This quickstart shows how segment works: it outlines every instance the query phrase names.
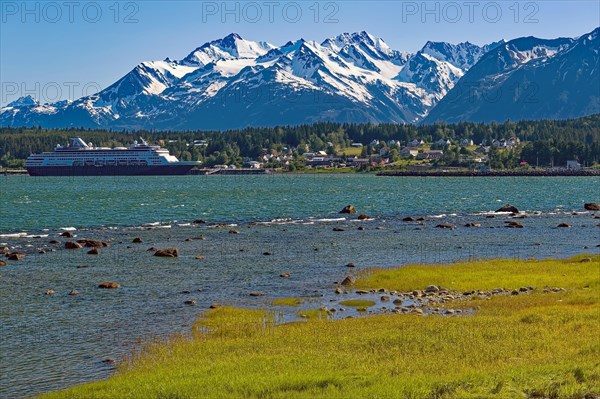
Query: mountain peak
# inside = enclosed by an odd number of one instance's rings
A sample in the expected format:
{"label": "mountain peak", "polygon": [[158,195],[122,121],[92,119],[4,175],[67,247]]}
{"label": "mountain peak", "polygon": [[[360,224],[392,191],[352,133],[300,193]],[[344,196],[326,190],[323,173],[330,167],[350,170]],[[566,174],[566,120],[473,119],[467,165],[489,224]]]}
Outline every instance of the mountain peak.
{"label": "mountain peak", "polygon": [[40,102],[35,98],[30,95],[20,97],[16,100],[8,104],[7,107],[21,107],[36,106],[40,104]]}
{"label": "mountain peak", "polygon": [[241,59],[255,59],[266,54],[270,50],[276,47],[266,42],[256,42],[243,39],[238,33],[231,33],[223,38],[208,42],[199,47],[182,60],[183,64],[187,65],[202,66],[222,60]]}

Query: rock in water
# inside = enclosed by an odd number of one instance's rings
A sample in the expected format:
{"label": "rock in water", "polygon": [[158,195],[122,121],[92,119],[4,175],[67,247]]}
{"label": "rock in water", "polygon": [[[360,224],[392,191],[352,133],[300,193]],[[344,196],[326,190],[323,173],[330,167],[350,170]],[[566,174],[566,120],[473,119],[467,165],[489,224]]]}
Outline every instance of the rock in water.
{"label": "rock in water", "polygon": [[566,223],[561,223],[556,227],[561,228],[568,228],[572,227],[572,226]]}
{"label": "rock in water", "polygon": [[448,223],[441,223],[436,226],[437,228],[448,229],[454,229],[455,227],[455,225]]}
{"label": "rock in water", "polygon": [[600,203],[588,203],[584,204],[584,209],[592,211],[600,211]]}
{"label": "rock in water", "polygon": [[10,253],[7,258],[9,260],[19,261],[23,259],[25,256],[25,254],[17,253]]}
{"label": "rock in water", "polygon": [[515,207],[511,205],[507,204],[495,211],[496,212],[506,212],[515,213],[519,213],[519,210]]}
{"label": "rock in water", "polygon": [[66,243],[65,241],[65,249],[80,249],[84,247],[80,244],[81,243],[76,242],[67,241]]}
{"label": "rock in water", "polygon": [[67,231],[66,231],[62,233],[61,232],[60,237],[70,238],[73,238],[74,236],[71,232]]}
{"label": "rock in water", "polygon": [[161,249],[157,250],[154,254],[154,256],[161,257],[178,257],[178,249],[176,248],[164,248],[166,249]]}
{"label": "rock in water", "polygon": [[99,250],[96,248],[94,248],[90,250],[87,253],[87,254],[92,255],[99,255]]}
{"label": "rock in water", "polygon": [[139,237],[135,237],[132,241],[132,243],[141,243],[143,242],[141,238]]}
{"label": "rock in water", "polygon": [[348,205],[342,209],[339,213],[342,214],[355,214],[356,212],[356,210],[354,206],[352,205]]}
{"label": "rock in water", "polygon": [[4,261],[0,260],[0,267],[8,266],[6,265],[8,264]]}
{"label": "rock in water", "polygon": [[98,285],[98,288],[105,289],[115,289],[120,288],[120,284],[116,282],[113,282],[109,281],[107,282],[103,282]]}
{"label": "rock in water", "polygon": [[369,216],[365,214],[362,214],[358,216],[358,220],[366,220],[370,218]]}
{"label": "rock in water", "polygon": [[522,228],[524,227],[521,223],[513,221],[508,221],[510,222],[506,222],[506,227],[509,228]]}
{"label": "rock in water", "polygon": [[84,239],[76,241],[86,247],[108,247],[108,243],[96,240],[91,240]]}
{"label": "rock in water", "polygon": [[354,284],[354,278],[350,276],[346,276],[348,277],[345,277],[341,284],[342,285],[346,286]]}

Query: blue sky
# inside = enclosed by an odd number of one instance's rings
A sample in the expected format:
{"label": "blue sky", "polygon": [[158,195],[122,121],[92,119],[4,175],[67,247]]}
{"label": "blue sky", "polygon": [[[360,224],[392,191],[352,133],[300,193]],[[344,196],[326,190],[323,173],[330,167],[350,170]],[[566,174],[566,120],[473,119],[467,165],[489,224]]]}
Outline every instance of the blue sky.
{"label": "blue sky", "polygon": [[22,95],[31,94],[44,102],[77,98],[113,83],[143,60],[180,59],[202,44],[234,32],[250,40],[267,41],[278,46],[298,38],[320,41],[343,32],[367,31],[385,40],[393,49],[414,52],[421,48],[427,40],[457,43],[463,41],[484,44],[504,38],[508,40],[523,36],[550,38],[561,36],[576,37],[600,26],[600,2],[596,1],[411,1],[253,1],[233,2],[211,1],[56,1],[28,2],[3,0],[0,5],[0,104],[4,105]]}

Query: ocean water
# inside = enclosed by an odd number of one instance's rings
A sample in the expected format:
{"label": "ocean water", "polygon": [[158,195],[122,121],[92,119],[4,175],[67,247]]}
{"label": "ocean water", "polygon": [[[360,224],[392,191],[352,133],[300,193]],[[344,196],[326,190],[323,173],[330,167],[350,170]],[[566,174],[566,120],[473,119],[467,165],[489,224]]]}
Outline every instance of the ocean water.
{"label": "ocean water", "polygon": [[[387,267],[418,262],[436,263],[494,257],[528,258],[564,257],[582,253],[599,253],[600,221],[583,209],[584,202],[600,202],[599,177],[513,178],[395,178],[366,175],[267,175],[263,176],[232,176],[33,178],[25,176],[0,176],[0,245],[27,254],[24,260],[0,268],[0,397],[17,398],[108,377],[114,367],[101,361],[107,358],[120,359],[146,342],[189,331],[194,321],[212,302],[236,306],[273,308],[282,321],[294,320],[296,309],[272,307],[271,300],[281,297],[303,297],[306,309],[335,301],[335,282],[368,267]],[[57,236],[67,228],[79,238],[104,240],[111,244],[97,256],[87,255],[87,250],[62,250],[65,239]],[[517,220],[526,227],[512,230],[504,226],[513,216],[492,212],[507,202],[518,207],[527,218]],[[181,255],[176,259],[154,258],[149,248],[177,247]],[[372,218],[359,222],[355,215],[339,215],[339,210],[349,203]],[[96,285],[107,280],[121,283],[119,290],[100,290]],[[453,231],[434,227],[442,221],[457,225]],[[406,216],[425,218],[421,223],[408,223],[401,221]],[[481,223],[479,228],[462,227],[467,222]],[[251,291],[265,292],[264,297],[249,297]],[[189,298],[198,302],[194,307],[183,304]],[[291,273],[289,280],[278,277],[283,272]],[[80,291],[78,296],[67,295],[72,288]],[[555,228],[560,223],[568,223],[572,228]],[[132,238],[140,237],[144,243],[132,244]],[[344,267],[349,261],[357,266],[354,270]],[[207,224],[192,224],[195,219],[204,219]],[[49,289],[56,291],[55,295],[43,295]],[[60,244],[48,243],[55,238]]]}

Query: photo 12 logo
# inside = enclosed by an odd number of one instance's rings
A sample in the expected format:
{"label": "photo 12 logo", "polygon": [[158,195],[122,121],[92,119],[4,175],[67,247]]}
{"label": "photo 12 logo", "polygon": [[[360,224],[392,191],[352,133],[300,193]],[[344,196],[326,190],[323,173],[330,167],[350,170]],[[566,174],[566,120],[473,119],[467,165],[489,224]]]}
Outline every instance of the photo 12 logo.
{"label": "photo 12 logo", "polygon": [[4,1],[0,3],[0,11],[2,23],[12,23],[17,22],[25,24],[28,23],[75,23],[79,22],[96,23],[105,20],[117,23],[125,23],[130,24],[139,22],[138,16],[140,8],[138,2],[127,1],[123,2],[114,2],[108,1],[92,2],[66,1],[62,2],[48,1]]}
{"label": "photo 12 logo", "polygon": [[539,19],[537,18],[540,8],[538,2],[526,1],[504,1],[500,2],[490,1],[483,2],[475,1],[456,2],[454,1],[423,1],[419,2],[407,1],[403,1],[401,8],[401,19],[403,23],[418,21],[422,23],[473,23],[477,22],[498,23],[502,21],[511,21],[515,23],[538,23]]}
{"label": "photo 12 logo", "polygon": [[82,83],[78,82],[36,82],[32,83],[20,82],[2,82],[0,85],[0,104],[5,105],[20,98],[25,98],[29,97],[35,100],[40,104],[49,104],[64,100],[73,101],[77,99],[98,93],[102,89],[99,83],[93,82]]}
{"label": "photo 12 logo", "polygon": [[205,23],[213,21],[217,21],[223,23],[270,23],[281,22],[294,23],[305,22],[334,24],[339,22],[338,15],[340,10],[340,6],[338,2],[327,1],[323,2],[289,2],[267,1],[263,2],[249,1],[226,2],[204,1],[201,6],[202,22]]}

